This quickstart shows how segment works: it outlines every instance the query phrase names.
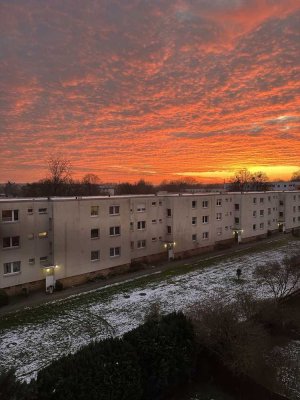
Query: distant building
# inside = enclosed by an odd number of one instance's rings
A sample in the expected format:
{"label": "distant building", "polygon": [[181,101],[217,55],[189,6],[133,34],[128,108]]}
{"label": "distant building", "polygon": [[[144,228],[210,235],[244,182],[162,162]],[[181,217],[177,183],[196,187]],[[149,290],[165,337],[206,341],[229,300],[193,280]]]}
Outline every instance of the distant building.
{"label": "distant building", "polygon": [[275,182],[270,182],[270,190],[281,191],[300,190],[300,181],[279,181]]}
{"label": "distant building", "polygon": [[10,294],[18,293],[23,289],[30,290],[46,288],[52,290],[57,278],[66,286],[82,283],[111,271],[125,271],[129,269],[132,262],[153,262],[160,260],[192,256],[228,244],[253,240],[260,237],[266,237],[269,232],[288,231],[300,228],[300,191],[216,193],[142,195],[52,198],[0,199],[0,288],[4,288]]}

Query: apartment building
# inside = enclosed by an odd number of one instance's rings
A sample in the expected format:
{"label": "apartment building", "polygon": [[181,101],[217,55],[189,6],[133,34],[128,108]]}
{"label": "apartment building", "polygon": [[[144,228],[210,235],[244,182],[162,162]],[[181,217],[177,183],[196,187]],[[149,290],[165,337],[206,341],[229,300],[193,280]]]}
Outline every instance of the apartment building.
{"label": "apartment building", "polygon": [[219,245],[254,240],[258,237],[264,237],[270,232],[278,230],[284,232],[300,228],[300,191],[282,192],[266,192],[175,194],[98,197],[14,199],[0,199],[0,287],[12,294],[25,290],[30,290],[46,288],[52,291],[56,280],[61,280],[65,286],[78,284],[99,275],[105,275],[112,271],[120,272],[128,270],[134,262],[154,262],[158,260],[186,257],[210,250]]}

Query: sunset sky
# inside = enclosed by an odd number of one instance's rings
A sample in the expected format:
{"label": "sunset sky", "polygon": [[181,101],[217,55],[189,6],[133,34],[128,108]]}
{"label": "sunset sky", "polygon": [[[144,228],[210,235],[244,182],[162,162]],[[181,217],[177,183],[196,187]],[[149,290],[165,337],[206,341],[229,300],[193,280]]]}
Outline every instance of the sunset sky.
{"label": "sunset sky", "polygon": [[226,180],[237,168],[248,167],[251,171],[264,170],[271,179],[279,178],[288,179],[300,165],[300,0],[0,0],[0,182],[11,180],[19,182],[33,181],[45,177],[48,156],[59,155],[72,161],[74,178],[79,178],[89,172],[97,174],[103,181],[135,181],[141,178],[157,183],[164,179],[176,179],[190,175],[204,182]]}

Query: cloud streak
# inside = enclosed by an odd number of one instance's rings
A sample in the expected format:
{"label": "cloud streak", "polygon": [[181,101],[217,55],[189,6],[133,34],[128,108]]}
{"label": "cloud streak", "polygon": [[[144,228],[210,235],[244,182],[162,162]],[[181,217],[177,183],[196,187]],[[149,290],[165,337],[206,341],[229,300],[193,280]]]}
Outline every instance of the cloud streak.
{"label": "cloud streak", "polygon": [[[300,103],[299,99],[300,65],[300,6],[297,0],[188,1],[98,0],[92,2],[64,0],[45,2],[38,0],[12,0],[0,4],[0,48],[1,58],[0,107],[0,180],[14,179],[20,181],[37,179],[44,176],[45,159],[51,154],[64,153],[71,161],[78,177],[88,171],[95,172],[105,180],[135,180],[144,175],[155,182],[172,177],[174,173],[211,172],[230,171],[237,167],[264,165],[280,177],[278,166],[299,166],[300,142]],[[146,162],[152,168],[142,168]]]}

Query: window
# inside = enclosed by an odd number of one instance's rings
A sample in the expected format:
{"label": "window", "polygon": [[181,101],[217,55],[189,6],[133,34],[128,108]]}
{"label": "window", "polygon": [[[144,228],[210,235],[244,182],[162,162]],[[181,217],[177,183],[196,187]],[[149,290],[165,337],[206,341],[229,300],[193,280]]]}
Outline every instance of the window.
{"label": "window", "polygon": [[3,248],[8,248],[19,247],[20,245],[20,237],[18,236],[14,236],[12,237],[4,237],[3,240]]}
{"label": "window", "polygon": [[47,208],[39,208],[38,210],[39,214],[47,214]]}
{"label": "window", "polygon": [[264,210],[260,210],[260,215],[261,217],[264,216]]}
{"label": "window", "polygon": [[132,241],[131,240],[130,245],[131,250],[134,250],[134,241]]}
{"label": "window", "polygon": [[40,232],[38,233],[38,237],[41,239],[49,237],[48,236],[48,232],[44,231],[46,232]]}
{"label": "window", "polygon": [[268,226],[271,226],[271,222],[272,221],[268,220]]}
{"label": "window", "polygon": [[134,223],[132,222],[130,222],[130,230],[133,231],[134,229]]}
{"label": "window", "polygon": [[203,224],[207,224],[209,221],[209,216],[202,216],[202,222]]}
{"label": "window", "polygon": [[116,205],[112,206],[110,206],[109,209],[109,214],[112,215],[119,215],[120,213],[120,206]]}
{"label": "window", "polygon": [[146,221],[138,221],[137,224],[137,228],[138,230],[142,230],[146,229]]}
{"label": "window", "polygon": [[33,208],[28,208],[28,211],[27,209],[28,214],[33,214]]}
{"label": "window", "polygon": [[293,211],[295,214],[296,210],[296,206],[293,206]]}
{"label": "window", "polygon": [[141,204],[137,206],[137,212],[145,212],[146,211],[146,207],[145,204]]}
{"label": "window", "polygon": [[155,218],[153,221],[152,219],[152,224],[156,224],[157,222]]}
{"label": "window", "polygon": [[98,216],[99,214],[99,206],[91,206],[91,216]]}
{"label": "window", "polygon": [[197,234],[192,234],[192,241],[197,241]]}
{"label": "window", "polygon": [[192,207],[194,210],[197,206],[197,201],[193,200],[192,203]]}
{"label": "window", "polygon": [[256,224],[253,224],[253,230],[256,230]]}
{"label": "window", "polygon": [[30,240],[34,239],[34,234],[33,233],[29,233],[28,236],[29,241]]}
{"label": "window", "polygon": [[260,203],[263,204],[264,202],[264,198],[260,198]]}
{"label": "window", "polygon": [[257,200],[254,196],[253,200],[253,204],[256,204]]}
{"label": "window", "polygon": [[296,222],[296,218],[294,216],[293,218],[293,222]]}
{"label": "window", "polygon": [[202,207],[204,208],[208,208],[208,202],[209,201],[205,200],[203,201],[202,202]]}
{"label": "window", "polygon": [[110,227],[110,236],[117,236],[121,234],[121,231],[120,226],[113,226],[115,227]]}
{"label": "window", "polygon": [[279,212],[279,217],[283,217],[284,215],[284,213],[283,212]]}
{"label": "window", "polygon": [[240,221],[238,217],[235,217],[235,224],[239,224]]}
{"label": "window", "polygon": [[156,206],[156,202],[154,202],[156,201],[152,202],[152,206]]}
{"label": "window", "polygon": [[268,208],[268,215],[271,215],[271,208]]}
{"label": "window", "polygon": [[172,211],[169,207],[167,210],[167,217],[171,217],[172,215]]}
{"label": "window", "polygon": [[240,209],[239,204],[235,204],[234,207],[235,210],[238,211]]}
{"label": "window", "polygon": [[268,201],[271,201],[271,196],[268,196]]}
{"label": "window", "polygon": [[253,212],[253,217],[256,217],[257,215],[257,213],[255,209]]}
{"label": "window", "polygon": [[209,232],[203,232],[202,236],[203,240],[205,240],[209,238]]}
{"label": "window", "polygon": [[47,256],[43,256],[41,257],[40,258],[40,263],[42,263],[42,264],[47,262],[48,261],[48,257]]}
{"label": "window", "polygon": [[219,220],[223,219],[222,218],[222,213],[217,213],[216,215],[216,219]]}
{"label": "window", "polygon": [[172,232],[172,227],[171,226],[167,226],[167,234],[171,234]]}
{"label": "window", "polygon": [[192,217],[192,225],[196,225],[197,223],[197,217]]}
{"label": "window", "polygon": [[222,199],[217,199],[216,201],[216,205],[219,206],[223,205],[222,204]]}
{"label": "window", "polygon": [[145,248],[146,246],[146,240],[138,240],[137,243],[137,247],[138,249]]}
{"label": "window", "polygon": [[285,205],[284,204],[284,203],[281,199],[279,202],[280,207],[281,206]]}
{"label": "window", "polygon": [[19,261],[13,261],[15,262],[11,262],[5,263],[3,264],[4,268],[4,275],[6,275],[18,273],[21,271],[21,262]]}
{"label": "window", "polygon": [[260,223],[260,229],[264,229],[264,223]]}
{"label": "window", "polygon": [[28,263],[31,265],[35,264],[35,258],[29,258]]}
{"label": "window", "polygon": [[98,239],[99,237],[99,228],[92,228],[91,231],[91,239]]}
{"label": "window", "polygon": [[116,257],[120,256],[121,252],[121,248],[119,247],[114,247],[110,248],[110,257]]}
{"label": "window", "polygon": [[152,242],[156,242],[157,240],[157,238],[156,237],[152,237]]}
{"label": "window", "polygon": [[18,221],[19,219],[19,210],[2,210],[2,222],[11,222]]}
{"label": "window", "polygon": [[98,250],[94,250],[92,251],[91,252],[91,261],[96,261],[100,260],[100,251]]}
{"label": "window", "polygon": [[162,201],[159,201],[159,206],[161,206],[162,205]]}
{"label": "window", "polygon": [[220,228],[217,228],[217,234],[218,236],[222,235],[222,227],[218,227]]}

